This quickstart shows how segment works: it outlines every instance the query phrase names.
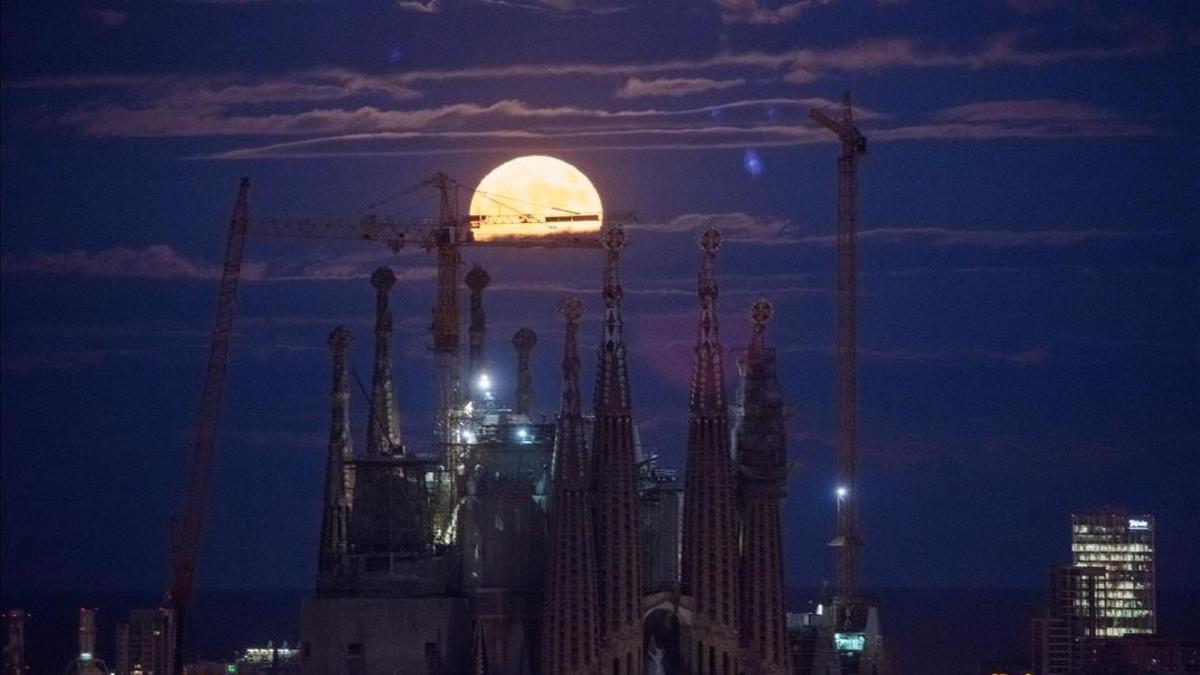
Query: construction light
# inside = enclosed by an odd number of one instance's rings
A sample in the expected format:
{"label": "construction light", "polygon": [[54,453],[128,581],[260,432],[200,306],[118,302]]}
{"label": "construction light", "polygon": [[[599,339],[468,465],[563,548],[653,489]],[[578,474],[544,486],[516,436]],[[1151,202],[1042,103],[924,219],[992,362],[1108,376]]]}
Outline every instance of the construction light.
{"label": "construction light", "polygon": [[848,494],[848,489],[843,486],[839,486],[836,491],[837,497],[840,499],[844,499]]}

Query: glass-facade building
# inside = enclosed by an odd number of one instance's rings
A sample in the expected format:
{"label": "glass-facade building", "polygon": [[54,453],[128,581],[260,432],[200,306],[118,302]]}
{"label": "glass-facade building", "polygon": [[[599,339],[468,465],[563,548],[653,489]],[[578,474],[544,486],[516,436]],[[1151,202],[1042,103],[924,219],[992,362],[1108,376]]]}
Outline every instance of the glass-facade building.
{"label": "glass-facade building", "polygon": [[1128,634],[1154,634],[1156,629],[1155,594],[1155,522],[1152,515],[1133,515],[1117,511],[1072,515],[1072,553],[1074,566],[1104,569],[1104,575],[1096,580],[1094,594],[1096,607],[1095,637],[1118,637]]}

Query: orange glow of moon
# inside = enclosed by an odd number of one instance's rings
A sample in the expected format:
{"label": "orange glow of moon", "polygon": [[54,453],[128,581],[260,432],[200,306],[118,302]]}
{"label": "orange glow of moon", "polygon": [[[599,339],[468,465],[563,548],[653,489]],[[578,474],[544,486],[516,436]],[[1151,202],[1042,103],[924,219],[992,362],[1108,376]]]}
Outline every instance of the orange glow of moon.
{"label": "orange glow of moon", "polygon": [[[512,159],[495,168],[481,180],[471,201],[469,211],[472,221],[479,226],[473,232],[477,241],[508,237],[535,237],[566,233],[577,234],[599,232],[602,222],[602,205],[599,194],[588,178],[575,167],[557,158],[541,155],[531,155]],[[557,219],[566,216],[595,216],[584,220],[569,221]]]}

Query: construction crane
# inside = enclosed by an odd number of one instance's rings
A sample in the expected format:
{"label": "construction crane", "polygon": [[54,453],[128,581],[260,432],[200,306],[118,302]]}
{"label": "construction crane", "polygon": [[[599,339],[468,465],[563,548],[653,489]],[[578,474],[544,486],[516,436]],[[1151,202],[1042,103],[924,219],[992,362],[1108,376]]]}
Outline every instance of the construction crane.
{"label": "construction crane", "polygon": [[166,605],[175,611],[175,674],[182,675],[184,662],[184,627],[195,578],[196,562],[213,470],[216,441],[225,386],[235,304],[247,236],[316,238],[382,242],[396,252],[411,243],[438,254],[437,300],[433,310],[432,330],[439,392],[435,437],[445,450],[445,466],[453,470],[459,462],[451,427],[460,402],[459,310],[457,298],[462,246],[480,246],[518,248],[601,248],[598,234],[555,233],[545,236],[511,236],[476,240],[474,234],[479,225],[540,223],[553,227],[559,224],[600,221],[600,214],[570,214],[562,215],[522,214],[461,218],[456,214],[453,191],[460,184],[440,172],[400,193],[405,195],[421,187],[433,187],[440,192],[440,213],[437,221],[389,222],[368,213],[356,224],[323,220],[250,220],[248,210],[249,178],[241,178],[230,223],[209,354],[196,421],[193,450],[188,464],[179,515],[173,520],[170,545],[172,570]]}
{"label": "construction crane", "polygon": [[829,545],[835,549],[836,563],[836,592],[842,606],[850,607],[856,604],[859,555],[862,543],[859,533],[856,500],[856,311],[857,169],[860,158],[866,154],[867,139],[855,124],[849,91],[843,94],[839,120],[818,109],[811,109],[810,118],[837,135],[841,142],[842,151],[838,160],[837,215],[836,247],[837,263],[836,357],[838,436],[837,529],[835,538]]}

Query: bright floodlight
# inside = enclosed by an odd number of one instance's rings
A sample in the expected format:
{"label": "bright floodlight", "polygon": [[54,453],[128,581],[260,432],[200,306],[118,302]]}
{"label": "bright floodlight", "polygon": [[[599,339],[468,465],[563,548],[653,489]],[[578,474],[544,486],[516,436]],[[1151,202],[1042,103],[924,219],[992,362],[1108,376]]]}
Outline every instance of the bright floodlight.
{"label": "bright floodlight", "polygon": [[517,429],[517,435],[521,440],[525,440],[528,436],[528,431],[525,427],[521,427]]}
{"label": "bright floodlight", "polygon": [[491,387],[491,382],[489,377],[486,373],[480,375],[478,382],[479,388],[484,391],[489,391]]}
{"label": "bright floodlight", "polygon": [[840,498],[845,498],[848,494],[848,489],[843,486],[839,486],[836,491],[837,496]]}

